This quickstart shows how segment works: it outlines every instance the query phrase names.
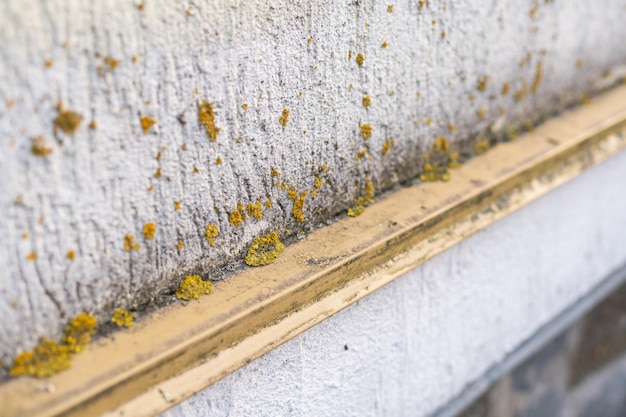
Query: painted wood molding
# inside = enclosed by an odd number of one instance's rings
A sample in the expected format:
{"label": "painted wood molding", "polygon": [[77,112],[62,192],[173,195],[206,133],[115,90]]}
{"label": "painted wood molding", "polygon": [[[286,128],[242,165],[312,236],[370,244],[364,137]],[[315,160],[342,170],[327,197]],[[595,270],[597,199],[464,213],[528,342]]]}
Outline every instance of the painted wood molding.
{"label": "painted wood molding", "polygon": [[[214,293],[197,301],[171,305],[149,315],[132,328],[98,339],[84,352],[74,358],[72,368],[45,381],[26,378],[14,379],[0,387],[0,402],[5,416],[88,416],[105,414],[111,416],[154,416],[381,287],[467,237],[570,180],[587,168],[603,161],[626,147],[626,89],[626,85],[608,92],[589,103],[550,120],[513,142],[501,144],[453,171],[451,181],[414,184],[383,196],[359,217],[341,219],[329,226],[316,230],[297,243],[288,247],[275,263],[266,267],[246,269],[238,275],[216,284]],[[54,390],[41,390],[42,386],[53,386]]]}

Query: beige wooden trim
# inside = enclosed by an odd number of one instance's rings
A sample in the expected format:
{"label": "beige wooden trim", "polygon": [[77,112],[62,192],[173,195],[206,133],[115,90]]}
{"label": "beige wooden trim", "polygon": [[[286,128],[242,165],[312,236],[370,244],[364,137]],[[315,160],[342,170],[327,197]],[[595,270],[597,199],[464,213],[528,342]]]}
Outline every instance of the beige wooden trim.
{"label": "beige wooden trim", "polygon": [[310,234],[303,240],[287,248],[274,264],[260,268],[251,268],[215,285],[214,293],[197,301],[166,307],[141,320],[135,327],[95,341],[87,350],[74,358],[72,368],[45,381],[56,389],[52,392],[41,392],[42,381],[28,378],[15,379],[0,387],[0,402],[4,416],[90,416],[95,415],[154,416],[206,387],[228,374],[372,292],[481,229],[550,191],[626,147],[626,87],[619,87],[583,106],[545,123],[516,141],[500,145],[453,171],[451,182],[418,184],[384,196],[358,218],[345,218]]}

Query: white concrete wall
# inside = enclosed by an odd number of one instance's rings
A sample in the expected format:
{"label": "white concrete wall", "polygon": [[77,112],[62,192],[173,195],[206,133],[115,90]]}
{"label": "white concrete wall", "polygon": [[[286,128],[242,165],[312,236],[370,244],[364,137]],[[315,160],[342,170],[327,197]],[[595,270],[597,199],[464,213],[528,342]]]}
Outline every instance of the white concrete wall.
{"label": "white concrete wall", "polygon": [[626,263],[626,153],[623,152],[551,193],[473,236],[381,289],[168,411],[162,417],[235,416],[429,416],[503,359],[542,326],[583,297],[613,270]]}
{"label": "white concrete wall", "polygon": [[[241,265],[241,254],[253,238],[274,229],[284,236],[338,213],[351,205],[369,178],[380,191],[419,172],[424,151],[442,133],[457,147],[530,120],[545,116],[613,82],[618,72],[609,72],[626,62],[626,8],[622,0],[590,1],[426,1],[423,8],[418,1],[175,1],[157,0],[114,2],[103,0],[5,0],[0,6],[0,267],[0,357],[8,362],[19,350],[31,348],[41,336],[56,337],[67,320],[85,309],[105,319],[114,307],[135,307],[156,301],[186,273],[199,272],[216,279]],[[237,206],[268,198],[274,203],[261,220],[249,218],[241,228],[230,225],[228,216]],[[292,202],[276,183],[312,193],[316,174],[324,181],[316,198],[306,197],[303,224],[292,216]],[[219,134],[213,143],[197,121],[197,106],[203,99],[214,104]],[[53,130],[58,103],[84,117],[74,135]],[[44,157],[31,154],[32,138],[40,136],[51,153]],[[210,246],[202,233],[209,222],[220,226],[215,247]],[[153,222],[157,228],[155,240],[143,240],[142,227]],[[123,236],[133,234],[140,250],[125,252]],[[140,118],[148,115],[158,122],[144,135]],[[374,134],[366,141],[360,136],[359,124],[371,124]],[[283,127],[278,120],[284,108],[291,110],[288,124]],[[394,138],[395,144],[385,157],[381,153],[384,142]],[[371,96],[371,106],[362,107],[363,96]],[[361,67],[355,60],[360,52],[366,57]],[[508,95],[501,94],[504,83],[511,83]],[[281,172],[279,179],[269,174],[272,167]],[[76,251],[75,261],[66,258],[67,251]],[[360,150],[368,155],[357,161]]]}

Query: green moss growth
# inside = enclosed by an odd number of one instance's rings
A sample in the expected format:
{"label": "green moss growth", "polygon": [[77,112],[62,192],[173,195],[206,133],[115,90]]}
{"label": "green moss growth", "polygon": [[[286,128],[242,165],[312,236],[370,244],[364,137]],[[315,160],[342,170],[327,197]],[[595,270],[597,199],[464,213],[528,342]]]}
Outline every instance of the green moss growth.
{"label": "green moss growth", "polygon": [[128,328],[133,327],[134,323],[134,313],[120,308],[118,308],[114,313],[111,318],[111,322],[113,322],[116,326],[120,327],[124,327]]}
{"label": "green moss growth", "polygon": [[245,260],[246,264],[253,266],[259,266],[268,265],[274,262],[282,253],[286,246],[280,241],[276,232],[271,232],[265,236],[259,237],[254,240],[248,250]]}
{"label": "green moss growth", "polygon": [[208,243],[214,248],[215,244],[214,240],[219,234],[219,230],[217,224],[215,224],[209,223],[206,227],[204,233]]}
{"label": "green moss growth", "polygon": [[209,103],[204,100],[200,105],[198,109],[198,120],[200,124],[204,127],[210,141],[213,142],[217,140],[217,136],[221,129],[216,125],[214,107],[213,103]]}
{"label": "green moss growth", "polygon": [[176,292],[176,296],[178,299],[185,300],[199,299],[203,295],[207,295],[213,293],[213,287],[211,281],[204,281],[198,274],[193,276],[186,276],[180,285]]}

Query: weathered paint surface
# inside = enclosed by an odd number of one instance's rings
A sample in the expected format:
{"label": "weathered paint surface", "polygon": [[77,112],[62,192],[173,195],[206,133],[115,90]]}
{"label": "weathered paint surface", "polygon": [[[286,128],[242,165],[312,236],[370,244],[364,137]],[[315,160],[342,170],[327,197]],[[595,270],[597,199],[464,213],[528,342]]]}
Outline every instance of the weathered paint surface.
{"label": "weathered paint surface", "polygon": [[247,246],[257,237],[276,230],[282,239],[351,207],[370,180],[378,192],[420,172],[424,153],[441,134],[449,138],[453,150],[469,149],[481,138],[514,134],[513,129],[580,100],[621,77],[619,66],[625,63],[626,9],[622,1],[590,2],[505,2],[461,1],[385,3],[376,2],[226,1],[125,3],[9,0],[1,6],[0,21],[0,310],[0,357],[7,362],[18,352],[32,347],[41,336],[58,337],[68,319],[87,309],[106,320],[117,307],[132,308],[154,302],[162,293],[175,289],[184,274],[201,274],[215,279],[242,265]]}
{"label": "weathered paint surface", "polygon": [[569,183],[478,233],[374,293],[166,412],[162,417],[230,416],[427,416],[447,403],[492,366],[501,361],[539,328],[586,294],[612,271],[625,263],[624,234],[626,225],[626,152],[588,171]]}

